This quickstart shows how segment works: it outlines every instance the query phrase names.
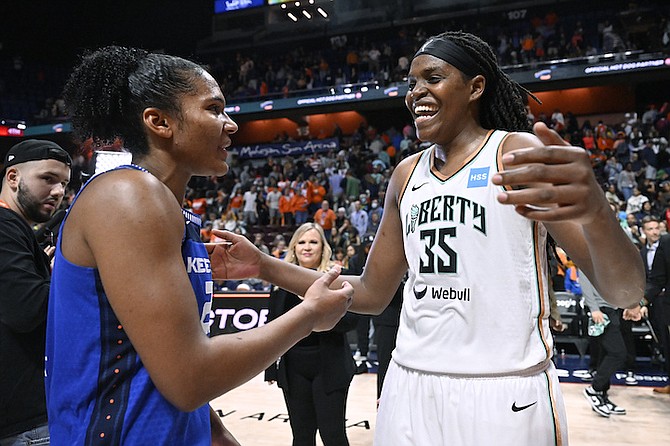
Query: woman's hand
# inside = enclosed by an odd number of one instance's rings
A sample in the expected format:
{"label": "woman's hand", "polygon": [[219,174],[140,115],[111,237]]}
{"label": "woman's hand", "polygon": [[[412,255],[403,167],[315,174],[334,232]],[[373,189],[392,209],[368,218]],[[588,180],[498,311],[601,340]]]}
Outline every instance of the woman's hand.
{"label": "woman's hand", "polygon": [[492,177],[492,182],[497,185],[515,187],[519,189],[502,192],[497,198],[501,203],[514,205],[518,213],[530,219],[549,222],[570,220],[576,223],[585,224],[591,223],[606,212],[610,212],[602,191],[595,178],[588,154],[583,148],[570,146],[556,132],[539,123],[533,127],[536,135],[544,145],[513,150],[505,154],[502,159],[506,169]]}
{"label": "woman's hand", "polygon": [[343,282],[341,289],[330,289],[330,286],[339,275],[341,271],[340,265],[335,265],[312,284],[305,294],[304,300],[300,305],[311,306],[314,316],[314,324],[313,331],[326,331],[332,329],[340,320],[345,314],[352,303],[354,290],[349,282]]}
{"label": "woman's hand", "polygon": [[262,252],[245,237],[228,231],[216,230],[212,230],[212,233],[223,240],[223,242],[205,244],[211,261],[212,275],[214,279],[240,279],[256,277],[260,274],[260,269]]}

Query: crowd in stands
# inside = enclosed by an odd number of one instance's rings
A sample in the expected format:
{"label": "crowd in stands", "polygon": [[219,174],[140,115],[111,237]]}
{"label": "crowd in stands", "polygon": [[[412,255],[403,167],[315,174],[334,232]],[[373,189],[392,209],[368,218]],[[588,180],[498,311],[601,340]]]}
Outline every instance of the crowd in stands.
{"label": "crowd in stands", "polygon": [[500,14],[492,14],[426,23],[420,26],[407,26],[368,33],[350,34],[326,37],[277,51],[273,46],[259,47],[249,54],[229,52],[218,55],[210,63],[212,71],[233,103],[254,98],[263,99],[274,95],[287,96],[314,89],[366,82],[376,82],[382,85],[405,80],[411,58],[421,44],[429,36],[451,29],[461,29],[480,36],[495,49],[501,66],[508,71],[519,65],[527,66],[546,61],[590,57],[600,54],[639,50],[651,51],[670,47],[670,13],[667,6],[655,5],[647,8],[637,7],[636,14],[624,14],[614,3],[590,12],[565,10],[560,16],[555,9],[548,9],[543,14],[533,14],[521,20],[501,20]]}
{"label": "crowd in stands", "polygon": [[[420,25],[393,26],[368,32],[348,33],[274,45],[270,42],[259,42],[253,49],[233,50],[201,56],[219,82],[230,103],[304,94],[319,88],[331,88],[335,90],[344,84],[374,82],[384,85],[405,80],[411,58],[421,42],[428,36],[450,29],[460,29],[481,36],[495,49],[503,69],[510,71],[516,67],[532,65],[545,61],[587,57],[613,52],[643,50],[652,51],[670,48],[670,7],[663,2],[651,1],[622,10],[622,2],[612,2],[592,10],[571,10],[569,5],[535,9],[526,16],[512,20],[503,13],[493,13],[426,22]],[[60,121],[66,117],[59,94],[69,67],[47,66],[23,59],[20,55],[4,55],[0,51],[0,117],[12,119],[21,119],[33,123]]]}

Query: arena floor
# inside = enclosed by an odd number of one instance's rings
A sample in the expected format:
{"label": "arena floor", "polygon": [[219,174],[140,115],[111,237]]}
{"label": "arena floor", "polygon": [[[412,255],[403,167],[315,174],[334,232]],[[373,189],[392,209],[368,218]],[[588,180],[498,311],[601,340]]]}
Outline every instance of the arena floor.
{"label": "arena floor", "polygon": [[[556,361],[560,373],[566,376],[560,380],[567,410],[569,427],[569,441],[571,446],[622,446],[626,445],[665,446],[670,444],[670,395],[655,395],[650,387],[655,381],[651,377],[648,383],[643,378],[639,386],[614,385],[610,391],[610,398],[618,405],[627,409],[627,415],[602,418],[592,411],[581,391],[587,384],[574,379],[574,371],[583,366],[585,359],[575,355],[569,355]],[[212,405],[223,417],[223,421],[228,428],[244,446],[278,446],[291,444],[291,434],[281,390],[276,385],[270,386],[263,381],[263,376],[259,375],[246,384],[213,401]],[[372,446],[376,412],[376,373],[368,373],[355,376],[350,390],[347,411],[348,436],[351,446]],[[640,373],[641,377],[653,375],[648,371]],[[317,439],[318,446],[323,444]]]}

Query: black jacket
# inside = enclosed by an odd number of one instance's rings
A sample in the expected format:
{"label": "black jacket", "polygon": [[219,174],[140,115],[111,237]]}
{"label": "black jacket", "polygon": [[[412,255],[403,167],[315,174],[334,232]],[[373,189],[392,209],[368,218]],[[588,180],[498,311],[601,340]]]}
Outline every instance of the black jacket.
{"label": "black jacket", "polygon": [[654,258],[653,264],[647,282],[645,297],[648,301],[652,301],[658,298],[670,303],[670,234],[666,234],[661,237]]}
{"label": "black jacket", "polygon": [[[354,375],[355,365],[347,338],[346,333],[356,327],[358,316],[352,313],[347,313],[332,330],[325,332],[314,332],[309,335],[310,339],[318,344],[321,361],[321,372],[324,381],[325,391],[329,392],[348,387]],[[294,294],[277,287],[271,292],[268,313],[268,321],[275,319],[290,309],[292,300],[297,298]],[[288,384],[285,362],[281,359],[265,371],[265,381],[277,381],[280,388],[287,388]],[[302,348],[299,343],[291,349]]]}
{"label": "black jacket", "polygon": [[[642,247],[640,249],[641,258],[642,258],[645,269],[645,273],[648,280],[650,274],[652,265],[649,265],[647,260],[648,248],[646,243],[643,243]],[[656,253],[654,253],[655,257]],[[660,245],[660,240],[659,243]],[[658,245],[657,248],[658,250]]]}
{"label": "black jacket", "polygon": [[33,230],[21,217],[11,210],[0,207],[0,438],[26,431],[47,421],[44,381],[44,364],[46,315],[50,281],[50,261],[36,240]]}

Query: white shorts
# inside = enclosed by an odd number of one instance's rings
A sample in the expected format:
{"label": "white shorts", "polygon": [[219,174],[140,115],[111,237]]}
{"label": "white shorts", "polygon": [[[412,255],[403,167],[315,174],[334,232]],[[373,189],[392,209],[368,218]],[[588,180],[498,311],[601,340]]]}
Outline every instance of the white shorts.
{"label": "white shorts", "polygon": [[568,446],[566,413],[557,375],[553,363],[543,372],[530,376],[467,378],[427,373],[405,368],[391,361],[383,386],[375,429],[374,446],[478,446],[482,445],[511,446]]}

